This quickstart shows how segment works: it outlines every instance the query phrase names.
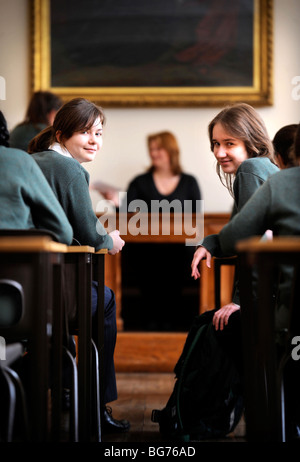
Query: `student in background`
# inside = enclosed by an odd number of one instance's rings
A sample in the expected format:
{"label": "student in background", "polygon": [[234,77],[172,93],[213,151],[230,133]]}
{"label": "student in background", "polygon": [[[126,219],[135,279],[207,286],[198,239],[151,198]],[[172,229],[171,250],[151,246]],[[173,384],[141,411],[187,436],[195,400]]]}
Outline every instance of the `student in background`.
{"label": "student in background", "polygon": [[277,165],[281,169],[287,168],[295,166],[295,158],[292,151],[292,147],[294,142],[295,135],[297,130],[297,124],[291,124],[285,126],[278,130],[273,139],[274,152]]}
{"label": "student in background", "polygon": [[54,118],[58,110],[62,105],[62,100],[54,94],[48,91],[38,91],[33,94],[27,109],[24,121],[18,124],[10,133],[10,146],[27,151],[29,142],[42,130],[53,123]]}
{"label": "student in background", "polygon": [[[93,161],[102,146],[102,137],[104,118],[103,110],[85,98],[76,98],[63,105],[56,115],[53,124],[41,132],[30,142],[28,151],[41,169],[66,213],[73,229],[74,237],[81,245],[88,245],[96,249],[107,248],[110,254],[115,255],[124,247],[124,241],[120,238],[119,231],[115,230],[108,234],[96,216],[92,207],[89,191],[89,173],[83,168],[82,163]],[[101,412],[103,432],[121,432],[129,430],[129,422],[125,420],[118,421],[112,417],[111,410],[106,404],[117,399],[117,393],[114,363],[114,352],[116,340],[116,307],[114,293],[110,288],[105,287],[104,351],[104,401],[105,405]],[[92,296],[92,310],[95,314],[97,307],[97,289],[96,282],[94,282]]]}

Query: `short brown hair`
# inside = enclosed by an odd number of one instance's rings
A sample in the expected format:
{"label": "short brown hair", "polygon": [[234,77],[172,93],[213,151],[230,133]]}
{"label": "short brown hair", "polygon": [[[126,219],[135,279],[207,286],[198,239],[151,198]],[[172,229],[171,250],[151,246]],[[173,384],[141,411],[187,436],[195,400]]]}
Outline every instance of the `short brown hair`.
{"label": "short brown hair", "polygon": [[278,157],[278,153],[280,155],[283,163],[286,168],[290,167],[295,166],[296,162],[295,163],[294,153],[292,148],[294,143],[295,135],[297,131],[297,124],[290,124],[283,127],[277,131],[273,139],[273,144],[275,153],[275,157]]}

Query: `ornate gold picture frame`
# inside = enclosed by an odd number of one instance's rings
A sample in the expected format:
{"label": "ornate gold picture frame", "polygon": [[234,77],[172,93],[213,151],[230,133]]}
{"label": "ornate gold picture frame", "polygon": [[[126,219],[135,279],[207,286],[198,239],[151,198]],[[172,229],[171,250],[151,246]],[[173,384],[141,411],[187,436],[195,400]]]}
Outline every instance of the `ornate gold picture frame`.
{"label": "ornate gold picture frame", "polygon": [[[113,10],[109,1],[93,2],[93,9],[89,9],[89,1],[72,0],[31,0],[32,12],[32,25],[33,91],[51,90],[66,100],[78,96],[89,98],[105,106],[124,107],[188,107],[215,106],[237,101],[243,101],[257,106],[272,105],[272,0],[234,0],[230,2],[223,0],[197,0],[190,2],[171,0],[144,2],[140,0],[115,0]],[[85,17],[82,5],[87,13]]]}

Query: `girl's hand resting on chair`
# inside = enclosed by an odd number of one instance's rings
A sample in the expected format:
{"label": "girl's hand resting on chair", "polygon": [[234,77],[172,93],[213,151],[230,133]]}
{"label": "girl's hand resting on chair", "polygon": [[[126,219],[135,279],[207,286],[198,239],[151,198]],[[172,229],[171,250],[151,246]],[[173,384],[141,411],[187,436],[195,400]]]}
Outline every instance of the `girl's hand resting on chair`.
{"label": "girl's hand resting on chair", "polygon": [[240,306],[232,302],[224,306],[215,312],[217,313],[214,314],[213,320],[212,322],[216,330],[223,330],[224,328],[228,323],[229,318],[232,313],[239,310]]}
{"label": "girl's hand resting on chair", "polygon": [[206,258],[206,264],[209,269],[211,266],[211,254],[205,247],[201,246],[199,247],[198,247],[194,254],[191,266],[192,270],[191,276],[196,280],[200,277],[199,267],[198,269],[199,264],[202,259]]}

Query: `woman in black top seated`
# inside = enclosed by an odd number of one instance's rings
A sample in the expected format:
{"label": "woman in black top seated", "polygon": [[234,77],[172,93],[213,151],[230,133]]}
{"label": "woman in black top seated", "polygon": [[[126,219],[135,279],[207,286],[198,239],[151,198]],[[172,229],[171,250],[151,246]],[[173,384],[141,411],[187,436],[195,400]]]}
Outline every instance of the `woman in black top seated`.
{"label": "woman in black top seated", "polygon": [[202,198],[197,180],[193,176],[183,172],[180,162],[180,153],[177,141],[173,134],[169,132],[162,132],[148,136],[148,146],[151,165],[146,173],[140,175],[133,179],[129,186],[127,193],[127,202],[129,205],[131,201],[137,199],[143,200],[147,205],[150,213],[151,207],[151,201],[156,200],[160,201],[165,199],[170,203],[174,200],[179,200],[184,209],[184,201],[190,201],[191,211],[196,212],[196,202]]}
{"label": "woman in black top seated", "polygon": [[[132,285],[138,286],[141,292],[140,302],[129,300],[127,308],[125,298],[122,303],[125,328],[141,327],[150,330],[186,330],[198,311],[198,285],[191,281],[187,269],[192,255],[193,249],[182,244],[159,244],[148,243],[131,246],[130,243],[121,258],[125,263],[127,253],[131,263],[130,268],[138,268],[137,272],[131,274],[126,267],[122,273],[124,287]],[[127,193],[127,211],[132,212],[138,208],[141,212],[145,211],[149,213],[187,213],[200,211],[200,205],[201,195],[199,186],[194,176],[183,172],[180,162],[180,150],[175,136],[169,132],[162,132],[148,136],[147,140],[151,165],[146,172],[135,177],[129,185]],[[143,256],[143,268],[140,272],[140,262],[141,252]],[[176,267],[176,271],[170,271],[170,267]],[[192,295],[182,297],[184,292]],[[136,311],[132,308],[135,303]]]}

